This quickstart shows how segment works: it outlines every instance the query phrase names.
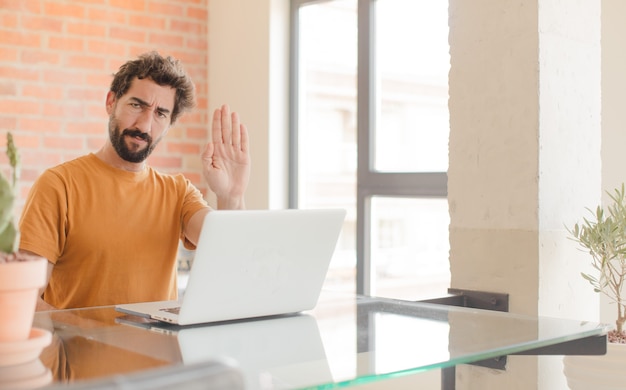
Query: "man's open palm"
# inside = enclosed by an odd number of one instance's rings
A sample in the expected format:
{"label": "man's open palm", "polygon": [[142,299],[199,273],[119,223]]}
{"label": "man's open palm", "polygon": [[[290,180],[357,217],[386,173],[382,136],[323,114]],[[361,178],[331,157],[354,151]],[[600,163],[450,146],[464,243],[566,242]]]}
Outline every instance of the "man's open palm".
{"label": "man's open palm", "polygon": [[247,127],[240,123],[239,117],[236,112],[231,113],[228,105],[224,105],[219,109],[215,110],[212,123],[212,139],[207,145],[202,155],[203,173],[211,190],[217,195],[218,201],[230,202],[236,198],[242,199],[248,184],[250,173],[250,160]]}

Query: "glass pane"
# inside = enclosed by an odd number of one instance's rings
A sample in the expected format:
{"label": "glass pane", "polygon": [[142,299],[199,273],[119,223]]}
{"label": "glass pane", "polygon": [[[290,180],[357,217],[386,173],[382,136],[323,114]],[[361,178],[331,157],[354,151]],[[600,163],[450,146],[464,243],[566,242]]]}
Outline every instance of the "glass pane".
{"label": "glass pane", "polygon": [[427,0],[377,0],[376,7],[375,57],[377,113],[376,117],[374,169],[383,172],[446,172],[448,165],[448,143],[449,129],[448,96],[449,51],[448,38],[448,2]]}
{"label": "glass pane", "polygon": [[448,227],[449,223],[448,203],[446,198],[407,198],[373,197],[371,203],[371,227],[372,295],[411,300],[445,296],[450,283]]}
{"label": "glass pane", "polygon": [[298,208],[313,208],[336,207],[346,209],[348,213],[326,281],[325,289],[355,290],[356,258],[356,169],[357,165],[356,124],[357,18],[357,0],[341,0],[308,5],[300,8],[299,65],[299,128],[298,161],[299,171]]}

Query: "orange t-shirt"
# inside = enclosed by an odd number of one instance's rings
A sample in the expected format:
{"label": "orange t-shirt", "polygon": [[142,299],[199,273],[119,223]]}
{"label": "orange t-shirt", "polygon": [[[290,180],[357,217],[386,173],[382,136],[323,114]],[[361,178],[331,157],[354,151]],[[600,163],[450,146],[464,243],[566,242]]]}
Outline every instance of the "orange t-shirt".
{"label": "orange t-shirt", "polygon": [[[201,194],[183,175],[164,175],[149,167],[138,173],[117,169],[106,164],[93,154],[89,154],[45,171],[33,185],[24,208],[20,224],[21,237],[20,248],[36,253],[48,259],[54,266],[48,286],[43,295],[45,301],[58,308],[71,308],[148,301],[177,299],[176,269],[179,239],[183,239],[183,228],[194,213],[208,206]],[[194,249],[190,242],[185,242],[186,247]]]}

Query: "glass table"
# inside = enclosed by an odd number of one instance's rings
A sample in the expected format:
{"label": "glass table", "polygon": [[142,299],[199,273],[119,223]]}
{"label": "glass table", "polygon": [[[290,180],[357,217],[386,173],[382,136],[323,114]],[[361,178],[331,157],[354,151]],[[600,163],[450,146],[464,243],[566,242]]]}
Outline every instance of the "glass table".
{"label": "glass table", "polygon": [[[50,388],[121,388],[119,378],[130,378],[138,383],[157,379],[157,383],[167,383],[166,378],[176,376],[193,380],[193,370],[205,372],[220,366],[230,379],[237,378],[229,387],[254,389],[341,388],[440,369],[448,379],[442,381],[442,388],[454,389],[454,367],[460,364],[488,364],[514,354],[602,354],[606,349],[607,325],[582,321],[531,317],[502,312],[445,305],[325,292],[314,310],[292,315],[182,327],[162,324],[117,312],[113,307],[106,307],[40,312],[35,315],[34,327],[50,330],[53,335],[51,344],[42,351],[38,361],[51,373]],[[206,381],[204,387],[180,386],[176,388],[209,388]]]}

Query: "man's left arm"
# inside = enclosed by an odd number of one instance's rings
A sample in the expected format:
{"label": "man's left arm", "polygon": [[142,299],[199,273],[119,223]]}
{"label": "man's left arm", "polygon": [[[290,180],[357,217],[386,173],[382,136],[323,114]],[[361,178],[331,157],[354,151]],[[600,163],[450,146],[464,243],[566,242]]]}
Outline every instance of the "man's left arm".
{"label": "man's left arm", "polygon": [[[246,126],[240,122],[238,114],[230,111],[229,105],[223,105],[220,109],[216,109],[213,116],[212,129],[212,137],[201,156],[204,176],[210,188],[217,196],[217,209],[245,209],[244,195],[248,184],[250,173],[250,161],[248,135]],[[193,245],[197,244],[205,216],[210,212],[210,208],[203,208],[194,213],[185,226],[184,235]]]}

